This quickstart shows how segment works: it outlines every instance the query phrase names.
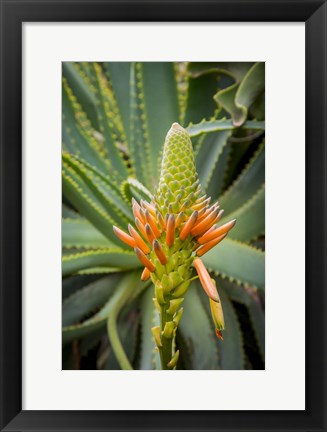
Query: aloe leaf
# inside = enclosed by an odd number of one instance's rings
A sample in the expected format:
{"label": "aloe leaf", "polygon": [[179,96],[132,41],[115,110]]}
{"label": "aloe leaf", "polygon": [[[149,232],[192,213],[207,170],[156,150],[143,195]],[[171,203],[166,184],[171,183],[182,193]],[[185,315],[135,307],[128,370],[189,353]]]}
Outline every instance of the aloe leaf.
{"label": "aloe leaf", "polygon": [[[62,156],[62,173],[64,177],[69,177],[76,185],[79,188],[81,193],[92,198],[94,204],[102,208],[102,206],[100,202],[90,189],[77,173],[69,164],[65,159],[65,156],[69,154],[63,151]],[[63,197],[65,201],[70,207],[74,209],[74,211],[79,213],[78,209],[74,207],[68,198],[63,191]]]}
{"label": "aloe leaf", "polygon": [[104,277],[82,288],[64,300],[62,310],[62,322],[63,326],[68,326],[77,323],[84,317],[104,304],[113,293],[117,285],[122,278],[121,274],[117,274]]}
{"label": "aloe leaf", "polygon": [[229,370],[238,370],[245,369],[245,354],[243,344],[243,337],[237,315],[231,302],[223,289],[219,288],[218,287],[223,308],[226,326],[223,334],[224,338],[223,342],[219,341],[220,347],[222,369]]}
{"label": "aloe leaf", "polygon": [[77,368],[76,362],[74,356],[73,348],[72,344],[70,344],[62,347],[62,370],[76,370]]}
{"label": "aloe leaf", "polygon": [[264,120],[265,116],[265,94],[263,91],[263,93],[259,95],[255,101],[252,104],[249,109],[250,116],[258,120]]}
{"label": "aloe leaf", "polygon": [[229,139],[226,144],[223,148],[213,172],[210,180],[207,186],[206,191],[207,195],[211,197],[213,200],[217,200],[220,196],[222,192],[226,178],[230,162],[232,148]]}
{"label": "aloe leaf", "polygon": [[254,196],[241,207],[233,213],[229,214],[221,221],[222,223],[228,219],[236,219],[237,223],[229,235],[229,238],[247,242],[258,237],[260,235],[264,233],[265,227],[265,187],[263,185]]}
{"label": "aloe leaf", "polygon": [[248,308],[252,326],[255,332],[256,339],[262,356],[263,360],[265,359],[265,320],[264,311],[255,295],[251,302],[249,303]]}
{"label": "aloe leaf", "polygon": [[129,178],[121,184],[121,192],[126,202],[131,203],[132,198],[134,198],[138,201],[143,200],[151,201],[153,197],[153,196],[150,192],[142,183],[137,180],[133,178]]}
{"label": "aloe leaf", "polygon": [[[65,154],[64,159],[68,157],[68,162],[70,161],[73,166],[78,168],[78,172],[87,173],[88,177],[92,178],[92,180],[96,187],[97,194],[101,199],[103,195],[105,195],[105,199],[112,203],[112,205],[118,209],[128,220],[132,220],[132,213],[129,202],[127,205],[121,192],[121,185],[117,185],[113,180],[108,174],[101,171],[84,160],[75,155],[69,155]],[[146,189],[135,179],[136,184],[141,188]]]}
{"label": "aloe leaf", "polygon": [[193,283],[190,287],[186,295],[183,307],[184,309],[182,318],[179,324],[179,332],[186,345],[191,358],[192,366],[191,368],[197,370],[211,370],[220,369],[217,339],[214,334],[214,331],[208,316],[200,300],[200,298],[197,292],[196,284]]}
{"label": "aloe leaf", "polygon": [[90,268],[89,268],[78,271],[78,275],[95,275],[108,274],[120,272],[120,268],[116,267],[92,267]]}
{"label": "aloe leaf", "polygon": [[195,77],[200,76],[205,73],[212,72],[216,72],[221,74],[225,74],[231,76],[237,82],[241,81],[248,71],[253,65],[253,62],[191,62],[189,65],[188,70],[191,75]]}
{"label": "aloe leaf", "polygon": [[104,67],[108,73],[111,84],[113,91],[122,119],[124,129],[128,138],[129,138],[130,107],[130,86],[131,62],[104,62]]}
{"label": "aloe leaf", "polygon": [[206,266],[212,271],[225,277],[228,277],[239,282],[247,283],[256,286],[257,288],[264,289],[265,281],[265,260],[264,253],[243,243],[227,238],[220,244],[204,255],[203,260]]}
{"label": "aloe leaf", "polygon": [[142,266],[133,252],[128,252],[121,249],[107,248],[109,249],[98,249],[64,256],[62,260],[62,272],[63,276],[69,275],[85,269],[95,267],[110,266],[124,270],[134,269]]}
{"label": "aloe leaf", "polygon": [[105,170],[107,169],[109,163],[106,158],[106,154],[101,139],[99,139],[99,135],[91,126],[86,116],[67,83],[65,79],[63,79],[62,94],[62,136],[63,148],[75,154],[78,154],[90,161],[93,165]]}
{"label": "aloe leaf", "polygon": [[92,124],[95,129],[99,130],[98,116],[97,109],[97,102],[95,94],[92,90],[92,86],[88,77],[80,65],[80,63],[66,62],[62,62],[62,75],[66,78],[70,88],[71,88],[73,93],[76,97],[83,110]]}
{"label": "aloe leaf", "polygon": [[[193,125],[188,125],[187,130],[191,138],[198,136],[202,134],[234,129],[235,127],[230,119],[223,119],[219,120],[212,120],[206,121]],[[258,130],[265,130],[265,121],[247,120],[241,127],[245,129]]]}
{"label": "aloe leaf", "polygon": [[215,277],[217,285],[218,286],[222,286],[226,294],[227,294],[231,301],[240,303],[247,306],[250,300],[249,294],[246,289],[244,285],[227,279],[220,276],[216,277]]}
{"label": "aloe leaf", "polygon": [[62,218],[71,219],[82,219],[81,215],[80,215],[75,211],[66,205],[64,204],[62,204]]}
{"label": "aloe leaf", "polygon": [[224,108],[227,112],[231,114],[233,121],[234,126],[240,126],[244,122],[246,115],[246,110],[242,107],[238,107],[235,102],[235,99],[239,85],[240,84],[236,83],[231,86],[225,89],[221,90],[215,95],[215,99],[218,105]]}
{"label": "aloe leaf", "polygon": [[99,275],[72,275],[74,276],[67,277],[62,280],[62,298],[63,300],[71,295],[75,292],[89,284],[93,283],[94,282],[98,279],[99,279]]}
{"label": "aloe leaf", "polygon": [[[136,347],[138,343],[138,335],[139,331],[140,315],[138,311],[138,304],[134,301],[132,304],[124,305],[119,308],[116,313],[117,305],[109,316],[107,323],[107,334],[108,332],[109,323],[111,324],[110,331],[113,329],[111,320],[114,322],[114,328],[116,325],[116,335],[113,336],[117,338],[113,345],[112,341],[110,341],[108,349],[108,357],[105,365],[105,369],[113,370],[122,369],[126,369],[124,362],[125,361],[129,369],[131,369],[135,359]],[[119,353],[119,349],[124,355],[124,361],[122,362]],[[117,355],[117,340],[118,342],[119,346]]]}
{"label": "aloe leaf", "polygon": [[[146,284],[139,281],[136,283],[131,284],[131,280],[135,282],[139,278],[139,274],[133,272],[125,275],[118,284],[112,296],[100,310],[91,318],[83,322],[84,323],[63,327],[62,332],[62,339],[64,344],[69,342],[75,339],[79,339],[105,326],[109,315],[111,314],[118,301],[127,293],[129,294],[126,303],[133,300],[142,290],[146,288]],[[134,287],[134,291],[131,293],[132,286]]]}
{"label": "aloe leaf", "polygon": [[112,308],[111,312],[108,317],[107,325],[107,329],[109,340],[119,364],[121,369],[128,370],[134,369],[133,368],[125,351],[118,333],[118,327],[117,323],[120,313],[123,308],[133,296],[135,297],[137,293],[143,291],[147,284],[140,281],[138,273],[131,273],[125,283],[125,289],[114,299]]}
{"label": "aloe leaf", "polygon": [[98,248],[113,247],[114,245],[102,234],[91,224],[85,219],[62,219],[62,246],[65,248]]}
{"label": "aloe leaf", "polygon": [[[139,306],[139,302],[134,301],[133,303],[123,307],[117,319],[117,335],[119,335],[119,339],[121,344],[122,349],[130,365],[134,363],[135,353],[136,355],[136,349],[138,342],[139,325],[140,319],[140,315],[138,311]],[[110,370],[118,370],[122,368],[119,362],[111,345],[109,343],[108,352],[108,357],[105,365],[105,369]]]}
{"label": "aloe leaf", "polygon": [[194,78],[199,77],[204,74],[212,73],[213,72],[217,72],[218,68],[217,66],[217,62],[189,62],[187,69],[189,76],[194,77]]}
{"label": "aloe leaf", "polygon": [[73,178],[68,173],[68,171],[64,169],[62,175],[62,187],[64,196],[70,201],[79,212],[83,215],[103,234],[111,241],[116,244],[121,246],[119,241],[114,234],[112,229],[113,221],[99,204],[95,201],[93,196],[80,184],[77,183],[79,179]]}
{"label": "aloe leaf", "polygon": [[254,64],[244,77],[239,86],[235,99],[235,104],[239,107],[245,111],[244,120],[246,119],[248,109],[257,98],[264,92],[265,86],[265,62],[259,62]]}
{"label": "aloe leaf", "polygon": [[214,134],[210,134],[206,136],[201,145],[196,155],[196,162],[197,170],[202,187],[205,191],[211,179],[216,166],[223,151],[228,141],[231,131],[225,130]]}
{"label": "aloe leaf", "polygon": [[[173,122],[178,121],[180,115],[179,110],[179,103],[177,93],[177,84],[175,74],[174,65],[169,62],[145,62],[142,66],[145,109],[148,133],[151,146],[151,159],[154,167],[156,167],[162,148],[166,134]],[[154,184],[156,184],[157,176],[155,172]]]}
{"label": "aloe leaf", "polygon": [[242,304],[246,306],[250,317],[251,322],[256,338],[263,360],[265,356],[265,318],[264,311],[262,306],[257,292],[251,287],[246,287],[242,285],[238,285],[232,282],[225,279],[217,278],[217,286],[222,285],[225,292],[231,300]]}
{"label": "aloe leaf", "polygon": [[215,97],[216,102],[224,108],[224,109],[231,114],[233,120],[233,124],[238,127],[244,123],[247,117],[249,108],[252,104],[264,91],[265,79],[265,66],[263,62],[260,62],[253,65],[248,71],[242,80],[225,89],[218,91]]}
{"label": "aloe leaf", "polygon": [[225,210],[225,214],[227,215],[235,211],[251,198],[258,190],[265,181],[265,150],[264,145],[261,145],[247,165],[238,177],[219,199],[220,205]]}
{"label": "aloe leaf", "polygon": [[186,105],[184,124],[187,125],[191,123],[197,123],[206,118],[210,118],[214,116],[216,108],[217,108],[213,97],[217,89],[217,78],[216,74],[208,73],[195,78],[191,76],[188,77],[188,81]]}
{"label": "aloe leaf", "polygon": [[[197,66],[193,64],[190,65],[190,71],[192,75],[203,79],[207,74],[213,74],[216,76],[217,82],[214,98],[220,109],[222,108],[231,115],[235,126],[239,126],[243,124],[247,116],[247,107],[240,104],[237,104],[236,99],[240,85],[251,69],[252,63],[219,62],[221,63],[211,63],[199,65]],[[230,79],[231,76],[233,80]]]}
{"label": "aloe leaf", "polygon": [[[80,339],[79,344],[79,351],[81,356],[87,356],[92,349],[96,348],[96,346],[101,344],[101,342],[103,342],[106,337],[106,332],[104,327],[103,327],[91,333]],[[99,361],[97,361],[97,362],[96,368],[99,369],[98,365]]]}
{"label": "aloe leaf", "polygon": [[[134,166],[138,169],[142,162],[140,158],[144,160],[145,171],[139,178],[151,191],[157,183],[158,177],[157,167],[160,154],[167,132],[172,124],[179,119],[179,105],[177,93],[177,86],[173,62],[148,62],[144,63],[136,63],[134,67],[134,79],[137,91],[133,91],[137,99],[134,103],[134,110],[133,121],[131,125],[135,124],[135,118],[139,119],[134,128],[135,141],[131,148],[131,153],[135,161]],[[136,145],[138,139],[142,139],[143,147],[138,155]],[[146,181],[142,178],[147,175]]]}
{"label": "aloe leaf", "polygon": [[79,63],[74,63],[76,64],[80,67],[81,71],[83,71],[85,75],[85,79],[87,80],[88,84],[94,93],[96,93],[96,88],[95,90],[96,82],[96,78],[93,66],[93,62],[77,62]]}
{"label": "aloe leaf", "polygon": [[141,307],[141,329],[140,352],[139,368],[142,370],[147,370],[160,369],[157,360],[158,354],[155,348],[155,342],[152,333],[151,328],[157,325],[156,320],[157,312],[153,303],[154,291],[152,284],[144,293],[142,298]]}
{"label": "aloe leaf", "polygon": [[151,182],[153,167],[151,157],[149,138],[145,121],[146,116],[145,112],[144,97],[142,84],[141,65],[137,63],[131,63],[130,88],[130,136],[129,146],[130,150],[130,156],[132,164],[132,170],[141,183],[151,187]]}
{"label": "aloe leaf", "polygon": [[126,145],[127,140],[122,127],[121,120],[119,116],[119,111],[112,91],[101,67],[98,63],[93,63],[93,66],[96,78],[96,91],[99,102],[98,106],[100,123],[100,131],[104,138],[109,160],[111,163],[111,173],[120,180],[128,176],[128,170],[123,158],[123,149],[118,147],[122,143]]}
{"label": "aloe leaf", "polygon": [[95,170],[89,170],[86,165],[77,158],[72,157],[70,154],[64,153],[62,157],[63,161],[67,163],[71,169],[81,180],[86,186],[105,211],[108,217],[120,226],[128,223],[132,221],[132,214],[131,210],[127,209],[125,203],[108,182],[104,182],[100,176],[96,174]]}
{"label": "aloe leaf", "polygon": [[[243,341],[243,336],[236,312],[226,292],[223,288],[225,280],[221,278],[216,278],[216,283],[222,304],[225,323],[225,328],[223,332],[223,341],[217,339],[217,343],[219,352],[221,369],[228,370],[238,370],[245,369],[245,358],[246,360]],[[211,322],[212,318],[208,297],[199,282],[196,282],[199,296]]]}

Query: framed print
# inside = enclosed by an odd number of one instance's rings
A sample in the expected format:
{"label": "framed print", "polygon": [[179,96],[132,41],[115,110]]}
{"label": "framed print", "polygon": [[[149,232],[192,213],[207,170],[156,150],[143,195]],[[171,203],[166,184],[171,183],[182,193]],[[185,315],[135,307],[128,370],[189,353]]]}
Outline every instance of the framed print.
{"label": "framed print", "polygon": [[210,2],[72,1],[15,2],[2,0],[1,127],[1,430],[238,430],[326,430],[325,274],[326,132],[326,5],[324,1],[214,1]]}

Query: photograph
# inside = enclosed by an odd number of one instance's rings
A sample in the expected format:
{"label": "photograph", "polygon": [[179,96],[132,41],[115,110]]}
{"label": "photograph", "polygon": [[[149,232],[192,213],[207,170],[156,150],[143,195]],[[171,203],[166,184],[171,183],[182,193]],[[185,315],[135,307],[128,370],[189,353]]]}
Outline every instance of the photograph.
{"label": "photograph", "polygon": [[2,202],[0,264],[1,335],[0,340],[0,431],[98,432],[171,431],[232,432],[327,432],[326,269],[326,176],[327,0],[220,0],[200,1],[80,0],[18,1],[0,0],[1,32],[1,163],[0,176]]}
{"label": "photograph", "polygon": [[94,62],[62,62],[62,370],[265,370],[265,62],[189,62],[118,62],[109,60]]}

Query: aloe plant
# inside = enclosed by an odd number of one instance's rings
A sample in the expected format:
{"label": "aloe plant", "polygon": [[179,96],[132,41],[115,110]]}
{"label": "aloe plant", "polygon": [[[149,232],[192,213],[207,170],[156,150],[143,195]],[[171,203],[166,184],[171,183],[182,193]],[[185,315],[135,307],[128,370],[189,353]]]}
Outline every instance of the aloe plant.
{"label": "aloe plant", "polygon": [[[264,63],[63,63],[62,120],[63,155],[62,161],[63,211],[62,231],[63,257],[63,368],[136,369],[245,369],[264,368]],[[209,211],[204,193],[226,210],[213,234],[195,231],[197,213]],[[179,140],[172,151],[162,154],[165,138],[174,123],[173,129],[187,136],[187,145]],[[223,306],[225,328],[223,341],[215,337],[215,326],[220,337],[223,323],[217,309],[218,304]],[[224,236],[234,224],[235,218],[238,222],[219,245],[210,250],[206,245]],[[170,177],[168,162],[175,165],[172,177],[177,171],[182,173],[179,181]],[[184,266],[173,257],[182,249],[185,253]],[[157,268],[168,266],[168,271],[156,273],[146,259]],[[135,214],[141,211],[141,226],[135,226]],[[202,289],[193,265],[198,271],[206,292]],[[147,223],[154,232],[141,232]],[[188,230],[186,238],[180,237],[186,224]],[[217,216],[218,204],[210,207]],[[167,238],[173,232],[174,241],[170,244]],[[197,244],[201,236],[205,236],[202,244]],[[229,228],[224,233],[220,226]],[[123,232],[129,225],[129,234]],[[187,197],[193,193],[186,206]]]}

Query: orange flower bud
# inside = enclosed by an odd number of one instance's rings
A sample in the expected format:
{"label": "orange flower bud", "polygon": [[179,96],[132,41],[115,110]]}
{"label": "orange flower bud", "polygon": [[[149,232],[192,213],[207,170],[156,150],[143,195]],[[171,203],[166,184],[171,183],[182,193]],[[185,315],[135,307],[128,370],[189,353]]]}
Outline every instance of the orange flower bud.
{"label": "orange flower bud", "polygon": [[134,239],[136,243],[136,246],[140,248],[145,254],[149,254],[150,253],[150,249],[142,238],[134,228],[129,224],[128,227],[129,232]]}
{"label": "orange flower bud", "polygon": [[158,228],[155,221],[151,215],[148,210],[145,210],[145,217],[147,222],[150,226],[153,232],[156,237],[159,237],[161,233]]}
{"label": "orange flower bud", "polygon": [[197,221],[198,213],[195,209],[191,215],[186,223],[180,233],[180,238],[181,240],[185,240],[191,231]]}
{"label": "orange flower bud", "polygon": [[145,267],[141,275],[141,280],[144,281],[148,280],[150,277],[150,272],[148,268],[146,267]]}
{"label": "orange flower bud", "polygon": [[126,233],[117,227],[115,226],[113,226],[113,230],[116,236],[122,241],[129,246],[134,247],[132,248],[136,247],[136,243],[133,237],[130,236]]}
{"label": "orange flower bud", "polygon": [[155,239],[153,242],[153,247],[154,251],[156,254],[161,264],[165,265],[167,262],[167,258],[159,242]]}
{"label": "orange flower bud", "polygon": [[217,228],[213,230],[211,229],[196,240],[200,244],[204,244],[221,236],[221,235],[226,233],[230,231],[234,226],[236,222],[236,219],[233,220],[228,222],[220,227]]}
{"label": "orange flower bud", "polygon": [[167,221],[166,238],[166,243],[169,247],[173,245],[175,236],[175,218],[173,214],[170,214]]}
{"label": "orange flower bud", "polygon": [[222,241],[227,235],[227,233],[224,234],[210,241],[199,248],[196,252],[197,256],[202,256],[216,245]]}
{"label": "orange flower bud", "polygon": [[137,257],[140,261],[150,272],[154,272],[155,271],[155,267],[154,265],[139,248],[135,247],[134,250]]}
{"label": "orange flower bud", "polygon": [[220,302],[219,297],[214,281],[211,278],[205,266],[200,258],[195,258],[193,263],[195,267],[199,277],[202,286],[209,298],[216,302]]}

